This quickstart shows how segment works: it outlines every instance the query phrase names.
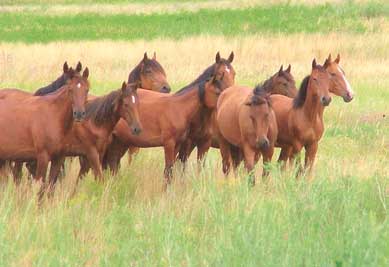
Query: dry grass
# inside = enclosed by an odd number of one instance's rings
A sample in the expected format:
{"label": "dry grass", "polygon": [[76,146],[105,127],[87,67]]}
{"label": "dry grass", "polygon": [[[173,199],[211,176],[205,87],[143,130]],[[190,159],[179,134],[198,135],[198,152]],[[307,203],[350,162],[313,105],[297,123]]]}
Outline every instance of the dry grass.
{"label": "dry grass", "polygon": [[129,71],[140,61],[144,52],[157,52],[157,57],[166,70],[170,83],[177,87],[188,83],[196,77],[204,68],[212,63],[216,52],[220,51],[223,56],[227,57],[231,50],[235,52],[234,66],[237,72],[237,80],[242,83],[260,81],[276,71],[281,64],[292,64],[292,71],[297,81],[301,80],[309,71],[311,61],[315,57],[321,62],[330,53],[335,54],[340,53],[342,57],[342,64],[351,82],[362,82],[367,79],[379,82],[388,82],[381,77],[389,77],[389,69],[385,66],[389,65],[389,36],[384,34],[372,34],[360,35],[344,34],[314,35],[299,34],[290,36],[254,36],[237,38],[211,37],[206,36],[189,38],[180,41],[164,40],[128,42],[115,42],[107,41],[89,42],[37,44],[28,45],[24,44],[0,44],[0,80],[3,87],[22,86],[31,89],[49,82],[61,72],[62,63],[66,60],[73,65],[79,60],[90,68],[92,81],[95,87],[91,89],[99,93],[120,85],[128,76]]}

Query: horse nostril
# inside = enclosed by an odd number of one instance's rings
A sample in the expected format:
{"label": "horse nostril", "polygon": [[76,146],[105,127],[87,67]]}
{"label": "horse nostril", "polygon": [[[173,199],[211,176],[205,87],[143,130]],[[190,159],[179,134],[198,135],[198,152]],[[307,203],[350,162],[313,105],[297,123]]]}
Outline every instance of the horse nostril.
{"label": "horse nostril", "polygon": [[257,148],[262,149],[267,149],[269,147],[270,143],[268,139],[266,138],[264,138],[260,140],[257,144]]}
{"label": "horse nostril", "polygon": [[170,87],[166,86],[163,86],[161,90],[161,92],[165,93],[169,93],[171,91]]}
{"label": "horse nostril", "polygon": [[135,135],[139,135],[141,132],[142,131],[141,128],[135,127],[132,129],[133,134]]}

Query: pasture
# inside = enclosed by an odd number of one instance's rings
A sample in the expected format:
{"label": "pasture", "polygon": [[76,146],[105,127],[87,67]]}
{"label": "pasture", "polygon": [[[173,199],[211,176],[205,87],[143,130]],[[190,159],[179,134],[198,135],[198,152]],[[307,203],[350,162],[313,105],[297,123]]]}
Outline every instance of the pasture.
{"label": "pasture", "polygon": [[[90,69],[91,94],[101,95],[119,88],[131,70],[142,58],[146,50],[150,55],[156,51],[158,61],[163,65],[173,92],[189,83],[214,61],[217,50],[226,58],[233,50],[237,84],[253,87],[277,71],[281,65],[292,65],[292,72],[298,85],[310,71],[313,57],[322,64],[329,53],[341,55],[341,65],[356,94],[353,102],[347,103],[335,96],[324,114],[325,132],[320,142],[312,181],[294,178],[295,169],[281,172],[276,162],[279,151],[275,153],[268,183],[258,182],[254,188],[247,187],[247,174],[243,168],[224,178],[219,150],[211,149],[199,173],[194,152],[184,173],[179,163],[175,166],[173,183],[165,193],[163,189],[164,154],[161,148],[142,149],[129,166],[125,156],[117,177],[106,173],[104,183],[97,183],[91,173],[75,186],[79,165],[76,159],[66,163],[67,173],[57,186],[54,196],[38,205],[38,185],[28,180],[25,172],[21,185],[16,186],[10,177],[3,175],[0,185],[0,266],[337,266],[387,266],[389,261],[389,152],[389,120],[388,115],[389,89],[389,6],[383,1],[328,1],[326,5],[321,1],[242,1],[240,6],[234,1],[194,1],[157,0],[150,3],[146,1],[98,1],[88,7],[91,1],[67,0],[50,1],[6,0],[0,8],[0,88],[13,87],[31,91],[49,83],[59,75],[65,60],[73,66],[79,61]],[[257,164],[256,173],[260,176],[262,164]]]}

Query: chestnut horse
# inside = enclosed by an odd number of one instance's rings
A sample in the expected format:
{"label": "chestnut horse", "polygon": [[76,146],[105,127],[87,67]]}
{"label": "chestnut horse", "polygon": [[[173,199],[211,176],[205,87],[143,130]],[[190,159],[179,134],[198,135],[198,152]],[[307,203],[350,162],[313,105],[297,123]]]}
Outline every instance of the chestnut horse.
{"label": "chestnut horse", "polygon": [[263,176],[267,176],[268,172],[266,170],[265,165],[270,162],[274,151],[274,147],[277,136],[277,125],[276,118],[271,106],[270,95],[265,86],[266,82],[263,86],[258,86],[253,90],[252,88],[237,86],[233,86],[225,90],[220,96],[217,105],[216,117],[217,125],[217,133],[223,164],[223,173],[228,174],[230,170],[231,148],[238,148],[242,151],[246,168],[252,178],[250,182],[255,185],[255,177],[252,172],[255,165],[255,158],[258,153],[262,154],[264,167],[263,172]]}
{"label": "chestnut horse", "polygon": [[182,89],[173,95],[162,94],[140,89],[138,89],[138,95],[140,100],[139,109],[139,114],[143,127],[143,131],[141,135],[137,136],[131,134],[128,127],[123,120],[120,119],[113,132],[113,142],[109,145],[105,158],[105,164],[110,167],[113,172],[117,172],[118,166],[121,158],[130,145],[140,147],[156,147],[163,146],[165,154],[165,168],[164,173],[166,186],[171,182],[173,165],[175,161],[176,155],[180,146],[185,139],[190,125],[193,119],[205,109],[216,107],[217,98],[221,91],[220,86],[224,76],[219,74],[225,71],[225,65],[221,63],[212,66],[212,73],[216,74],[210,78],[208,76],[208,71],[194,83]]}
{"label": "chestnut horse", "polygon": [[[330,75],[330,87],[329,91],[335,95],[343,98],[344,102],[348,103],[352,101],[354,96],[354,93],[352,89],[350,84],[346,78],[343,69],[339,66],[340,61],[340,57],[339,53],[333,62],[330,54],[323,65],[327,71]],[[281,162],[284,168],[288,159],[290,159],[292,151],[292,147],[287,147],[283,146],[278,161]]]}
{"label": "chestnut horse", "polygon": [[278,135],[276,145],[287,151],[291,149],[292,160],[304,147],[306,152],[305,157],[305,168],[312,168],[318,147],[318,143],[320,140],[324,131],[323,114],[324,108],[330,104],[331,100],[329,89],[331,84],[331,76],[326,69],[326,65],[322,66],[317,64],[315,59],[312,63],[312,70],[310,75],[304,78],[297,96],[293,99],[279,95],[273,95],[270,97],[272,101],[274,111],[276,115],[278,128]]}
{"label": "chestnut horse", "polygon": [[[136,91],[137,84],[127,84],[124,82],[121,88],[112,92],[107,95],[93,99],[88,101],[86,107],[86,118],[81,124],[73,124],[72,128],[66,136],[64,140],[64,149],[61,153],[62,156],[82,156],[81,161],[81,167],[79,177],[83,176],[89,169],[91,165],[95,176],[101,180],[103,177],[101,162],[107,146],[110,142],[111,134],[115,126],[121,117],[130,128],[133,134],[138,135],[141,131],[141,125],[139,121],[138,108],[139,103]],[[51,187],[55,185],[61,165],[56,165],[50,173],[50,181]],[[64,157],[63,157],[60,163],[62,164]]]}
{"label": "chestnut horse", "polygon": [[[181,162],[185,163],[189,157],[194,148],[197,146],[198,150],[197,157],[198,161],[203,160],[204,156],[211,146],[215,148],[220,148],[215,134],[216,130],[216,112],[214,112],[208,116],[208,120],[202,119],[196,122],[199,124],[194,129],[182,148],[181,148],[178,156]],[[280,67],[279,71],[266,80],[261,87],[269,94],[279,94],[294,97],[297,93],[295,81],[291,73],[291,65],[289,65],[287,69],[283,70],[283,66]],[[239,163],[239,152],[232,147],[232,155],[235,168]]]}
{"label": "chestnut horse", "polygon": [[86,67],[82,76],[71,69],[69,71],[69,79],[67,83],[54,93],[46,96],[34,96],[19,100],[17,106],[13,100],[0,100],[0,126],[3,130],[0,136],[0,160],[24,161],[37,160],[37,169],[33,178],[45,180],[48,163],[51,160],[55,161],[58,153],[62,150],[62,146],[65,135],[71,128],[73,121],[80,122],[85,118],[85,105],[89,88],[89,83],[88,81],[89,71]]}

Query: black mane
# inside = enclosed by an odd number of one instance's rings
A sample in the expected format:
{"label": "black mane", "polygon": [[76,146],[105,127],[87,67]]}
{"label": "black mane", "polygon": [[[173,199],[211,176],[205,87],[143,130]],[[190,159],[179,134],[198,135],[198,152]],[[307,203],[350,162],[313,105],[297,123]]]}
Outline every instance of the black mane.
{"label": "black mane", "polygon": [[118,104],[121,94],[120,90],[115,90],[117,91],[113,91],[107,95],[94,99],[90,101],[86,104],[86,117],[92,120],[96,125],[100,125],[107,122],[111,121],[116,112],[116,108]]}
{"label": "black mane", "polygon": [[34,94],[34,96],[41,96],[46,95],[52,93],[56,91],[60,88],[65,85],[66,81],[64,72],[62,75],[50,84],[37,90]]}
{"label": "black mane", "polygon": [[214,75],[215,75],[215,68],[216,64],[224,64],[230,68],[231,66],[230,62],[229,61],[225,59],[221,59],[219,63],[215,63],[210,66],[204,70],[202,74],[199,75],[196,79],[186,86],[182,88],[175,93],[175,95],[180,95],[193,88],[194,86],[203,82],[205,82],[209,79]]}
{"label": "black mane", "polygon": [[298,108],[302,107],[305,102],[307,94],[307,90],[310,77],[310,74],[303,79],[303,80],[300,86],[300,88],[297,95],[293,100],[293,108]]}

